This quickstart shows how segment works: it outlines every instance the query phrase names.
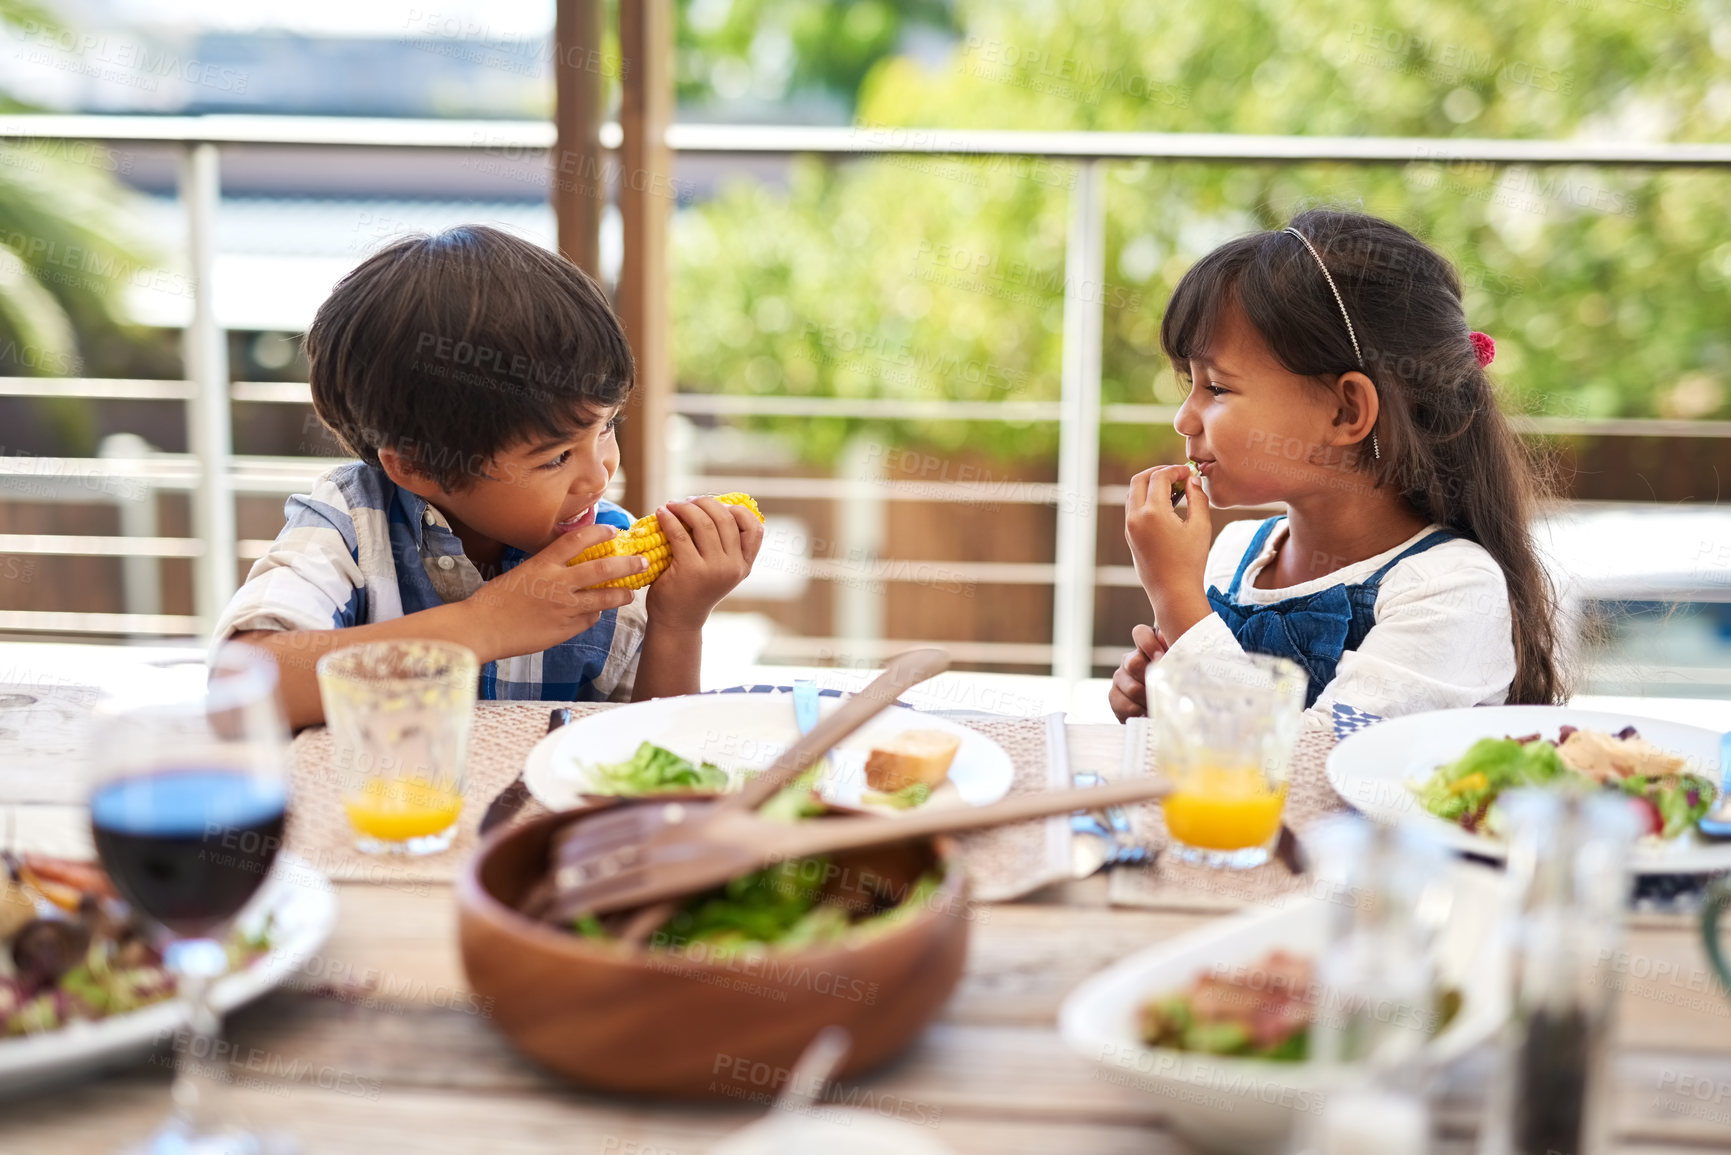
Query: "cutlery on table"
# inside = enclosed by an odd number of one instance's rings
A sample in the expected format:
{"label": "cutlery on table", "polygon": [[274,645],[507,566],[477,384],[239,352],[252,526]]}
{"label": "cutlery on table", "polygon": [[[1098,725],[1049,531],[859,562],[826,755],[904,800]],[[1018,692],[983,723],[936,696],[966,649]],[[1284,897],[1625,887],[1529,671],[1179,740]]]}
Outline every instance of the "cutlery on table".
{"label": "cutlery on table", "polygon": [[[479,825],[479,834],[483,836],[516,815],[527,803],[531,797],[524,775],[526,771],[520,771],[517,777],[491,801]],[[551,709],[547,730],[549,734],[573,720],[573,712],[565,706]]]}
{"label": "cutlery on table", "polygon": [[1291,827],[1282,820],[1273,852],[1273,857],[1283,865],[1294,875],[1301,875],[1307,872],[1307,860],[1301,845]]}
{"label": "cutlery on table", "polygon": [[[810,1115],[823,1097],[837,1069],[852,1046],[852,1036],[845,1028],[832,1024],[821,1029],[794,1065],[789,1081],[772,1105],[768,1118],[782,1122]],[[804,1155],[804,1145],[811,1141],[813,1132],[789,1125],[787,1130],[772,1132],[773,1155]]]}
{"label": "cutlery on table", "polygon": [[1103,869],[1110,855],[1111,834],[1097,815],[1089,811],[1076,811],[1071,816],[1071,876],[1077,880],[1089,877]]}
{"label": "cutlery on table", "polygon": [[1155,852],[1136,841],[1126,811],[1120,805],[1108,805],[1100,809],[1112,834],[1113,850],[1107,866],[1130,865],[1150,865],[1155,857]]}
{"label": "cutlery on table", "polygon": [[771,1115],[783,1117],[806,1115],[821,1100],[834,1074],[852,1046],[852,1036],[845,1028],[832,1024],[821,1029],[794,1065],[788,1082],[772,1106]]}
{"label": "cutlery on table", "polygon": [[[1123,865],[1149,865],[1155,860],[1156,852],[1136,842],[1127,814],[1122,807],[1114,805],[1072,815],[1072,832],[1088,840],[1074,853],[1076,877],[1085,877],[1101,870]],[[1075,786],[1091,788],[1103,784],[1106,780],[1098,773],[1084,771],[1074,774]]]}

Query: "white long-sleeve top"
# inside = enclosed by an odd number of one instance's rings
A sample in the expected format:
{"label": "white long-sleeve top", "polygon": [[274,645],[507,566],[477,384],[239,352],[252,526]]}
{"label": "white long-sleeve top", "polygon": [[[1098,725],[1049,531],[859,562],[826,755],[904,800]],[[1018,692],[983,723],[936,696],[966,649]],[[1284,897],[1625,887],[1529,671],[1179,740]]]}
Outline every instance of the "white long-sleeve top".
{"label": "white long-sleeve top", "polygon": [[[1507,584],[1501,568],[1482,546],[1457,536],[1399,562],[1381,579],[1374,611],[1375,624],[1358,648],[1342,654],[1335,676],[1304,715],[1303,728],[1330,730],[1334,703],[1386,717],[1430,710],[1504,703],[1516,670]],[[1264,589],[1254,585],[1256,575],[1273,559],[1289,528],[1283,519],[1246,569],[1235,603],[1260,606],[1317,593],[1335,585],[1361,584],[1393,557],[1440,527],[1432,524],[1394,548],[1311,581],[1284,588]],[[1205,584],[1225,594],[1260,522],[1249,520],[1226,525],[1212,546],[1205,569]],[[1172,642],[1167,654],[1229,659],[1246,653],[1219,614],[1211,614]]]}

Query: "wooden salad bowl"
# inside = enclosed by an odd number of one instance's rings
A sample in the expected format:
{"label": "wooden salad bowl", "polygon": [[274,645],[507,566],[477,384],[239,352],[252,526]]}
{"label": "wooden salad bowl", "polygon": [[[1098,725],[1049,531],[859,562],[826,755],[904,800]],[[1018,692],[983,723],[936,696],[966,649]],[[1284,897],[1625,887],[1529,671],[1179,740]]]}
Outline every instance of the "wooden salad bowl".
{"label": "wooden salad bowl", "polygon": [[783,1088],[797,1059],[822,1027],[835,1024],[848,1030],[853,1042],[837,1076],[857,1075],[900,1053],[939,1011],[958,982],[965,962],[970,918],[963,872],[952,840],[941,837],[833,856],[828,887],[882,886],[890,894],[906,894],[926,871],[942,866],[944,879],[928,899],[893,923],[852,932],[844,942],[715,961],[703,945],[633,948],[588,939],[530,919],[516,909],[546,872],[552,835],[596,808],[547,815],[493,832],[464,867],[456,882],[461,955],[469,983],[497,1027],[529,1057],[587,1087],[688,1099],[728,1099],[766,1104]]}

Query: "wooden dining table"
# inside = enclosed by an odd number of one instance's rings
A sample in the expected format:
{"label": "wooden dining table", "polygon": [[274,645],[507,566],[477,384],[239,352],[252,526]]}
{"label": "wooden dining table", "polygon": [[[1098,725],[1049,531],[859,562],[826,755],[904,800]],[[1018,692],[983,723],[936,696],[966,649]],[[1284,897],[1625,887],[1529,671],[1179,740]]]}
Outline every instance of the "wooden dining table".
{"label": "wooden dining table", "polygon": [[[681,1104],[602,1093],[573,1086],[518,1054],[469,995],[458,953],[455,905],[449,884],[341,881],[335,931],[321,952],[320,981],[296,983],[230,1015],[225,1027],[237,1075],[221,1093],[222,1108],[262,1128],[292,1134],[305,1152],[694,1155],[765,1113],[764,1103]],[[1145,1088],[1110,1078],[1062,1043],[1056,1026],[1060,1003],[1081,980],[1130,954],[1207,926],[1232,912],[1230,904],[1203,894],[1154,908],[1113,908],[1102,876],[1048,886],[1017,901],[984,906],[974,922],[965,975],[942,1013],[901,1057],[839,1088],[842,1101],[928,1128],[930,1137],[957,1153],[1146,1153],[1196,1150],[1168,1126],[1169,1102]],[[1692,916],[1635,913],[1627,929],[1617,1005],[1613,1118],[1619,1150],[1637,1153],[1731,1151],[1731,997],[1713,981]],[[167,1110],[168,1068],[158,1060],[0,1102],[0,1153],[107,1152],[143,1137]],[[1486,1047],[1439,1073],[1435,1098],[1440,1150],[1472,1150],[1492,1056]],[[70,840],[85,822],[76,800],[45,801],[28,776],[0,764],[0,808],[25,846],[33,834]],[[1067,728],[1071,769],[1114,773],[1123,746],[1117,726],[1079,722]],[[1731,704],[1652,699],[1646,712],[1724,726]],[[0,646],[0,682],[32,668],[27,646]]]}

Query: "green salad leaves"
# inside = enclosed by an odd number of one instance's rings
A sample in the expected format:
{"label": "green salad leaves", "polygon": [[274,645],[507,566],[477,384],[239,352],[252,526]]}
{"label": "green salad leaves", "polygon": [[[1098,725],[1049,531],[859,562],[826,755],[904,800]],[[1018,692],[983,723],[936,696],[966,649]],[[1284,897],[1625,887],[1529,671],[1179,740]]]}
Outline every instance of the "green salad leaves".
{"label": "green salad leaves", "polygon": [[1303,1061],[1308,1057],[1309,1027],[1304,1026],[1277,1040],[1258,1045],[1247,1021],[1239,1019],[1209,1022],[1198,1020],[1188,993],[1174,993],[1149,1001],[1141,1010],[1141,1030],[1144,1042],[1150,1046],[1173,1050],[1287,1062]]}
{"label": "green salad leaves", "polygon": [[1483,738],[1474,743],[1460,759],[1439,768],[1417,791],[1419,802],[1430,813],[1475,831],[1483,825],[1494,800],[1504,789],[1549,785],[1573,774],[1550,743],[1539,741],[1524,743],[1508,738]]}
{"label": "green salad leaves", "polygon": [[862,796],[864,801],[868,803],[884,805],[899,809],[911,809],[922,805],[930,799],[932,792],[931,786],[923,782],[913,782],[895,791],[886,791],[866,790]]}
{"label": "green salad leaves", "polygon": [[[864,876],[852,876],[852,891],[832,893],[836,879],[850,879],[850,872],[834,865],[827,856],[780,862],[685,900],[671,917],[650,936],[649,947],[683,954],[699,944],[704,958],[723,959],[749,950],[801,948],[838,942],[846,936],[885,931],[921,908],[942,883],[941,871],[928,871],[911,886],[896,888],[885,878],[866,886]],[[631,761],[600,769],[637,794],[689,789],[726,789],[726,773],[713,766],[698,767],[646,741]],[[776,793],[757,810],[760,817],[776,822],[798,822],[824,814],[826,807],[813,791],[822,766],[814,766]],[[586,914],[573,920],[568,928],[579,937],[610,942],[615,937],[603,920]],[[721,775],[717,782],[705,775]]]}
{"label": "green salad leaves", "polygon": [[[700,945],[703,958],[718,961],[746,951],[769,949],[785,950],[838,943],[846,936],[890,929],[927,903],[943,881],[940,872],[928,872],[899,895],[891,889],[872,895],[869,909],[858,909],[858,894],[851,903],[828,894],[828,884],[842,873],[825,857],[784,861],[732,880],[713,890],[689,899],[649,937],[649,948],[696,956],[692,948]],[[580,915],[569,928],[580,937],[609,942],[614,937],[599,918]]]}
{"label": "green salad leaves", "polygon": [[1412,788],[1420,804],[1432,815],[1456,823],[1469,832],[1495,832],[1494,804],[1504,790],[1540,786],[1557,786],[1582,790],[1615,789],[1643,801],[1646,825],[1642,833],[1667,840],[1680,836],[1710,811],[1717,792],[1712,783],[1699,775],[1680,773],[1629,776],[1602,783],[1570,766],[1552,741],[1534,737],[1524,741],[1512,738],[1483,738],[1474,743],[1459,759],[1438,768],[1425,782]]}
{"label": "green salad leaves", "polygon": [[1660,776],[1631,775],[1618,785],[1626,794],[1646,800],[1653,812],[1649,819],[1649,831],[1666,840],[1677,837],[1711,811],[1717,791],[1708,779],[1691,774]]}
{"label": "green salad leaves", "polygon": [[728,789],[729,777],[726,771],[710,763],[695,764],[666,749],[645,740],[627,762],[598,764],[590,768],[596,786],[595,793],[635,796],[671,792],[720,792]]}

